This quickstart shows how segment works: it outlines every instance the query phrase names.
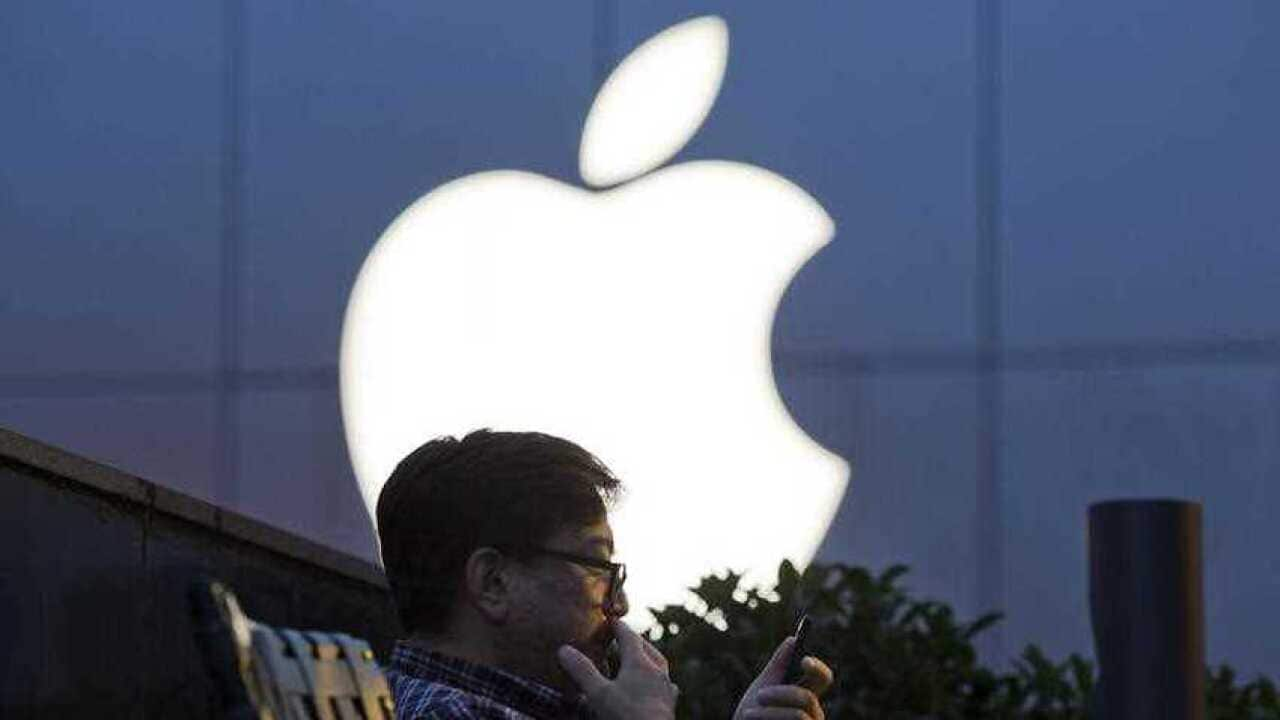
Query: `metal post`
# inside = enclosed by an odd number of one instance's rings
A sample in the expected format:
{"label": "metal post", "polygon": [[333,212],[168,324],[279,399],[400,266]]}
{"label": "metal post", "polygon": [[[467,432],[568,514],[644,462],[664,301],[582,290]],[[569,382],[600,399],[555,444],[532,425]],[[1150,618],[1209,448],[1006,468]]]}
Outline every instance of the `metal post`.
{"label": "metal post", "polygon": [[1089,507],[1090,608],[1100,677],[1095,707],[1099,717],[1108,720],[1205,720],[1203,605],[1201,539],[1201,509],[1198,503],[1173,500],[1119,500],[1096,503]]}

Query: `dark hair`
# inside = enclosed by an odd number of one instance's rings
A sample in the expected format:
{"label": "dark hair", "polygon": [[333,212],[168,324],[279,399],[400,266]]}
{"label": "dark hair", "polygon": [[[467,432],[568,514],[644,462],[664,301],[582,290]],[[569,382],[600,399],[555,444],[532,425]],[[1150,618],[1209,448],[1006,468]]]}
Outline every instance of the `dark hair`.
{"label": "dark hair", "polygon": [[383,561],[401,620],[408,632],[438,632],[448,624],[465,564],[473,551],[479,547],[528,546],[542,544],[554,534],[568,528],[584,527],[605,518],[606,507],[620,491],[620,483],[604,464],[580,446],[555,436],[532,432],[496,432],[477,429],[460,440],[447,436],[427,442],[400,461],[381,491],[375,511]]}

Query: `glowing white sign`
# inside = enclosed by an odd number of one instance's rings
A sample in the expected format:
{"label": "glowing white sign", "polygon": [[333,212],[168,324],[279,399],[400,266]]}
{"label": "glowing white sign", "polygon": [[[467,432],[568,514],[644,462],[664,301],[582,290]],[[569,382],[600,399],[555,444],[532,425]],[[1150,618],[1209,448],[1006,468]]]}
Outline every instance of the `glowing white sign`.
{"label": "glowing white sign", "polygon": [[[606,191],[590,191],[517,170],[480,173],[446,184],[410,205],[381,236],[359,274],[347,309],[341,351],[341,396],[348,443],[365,502],[372,508],[383,483],[400,458],[428,438],[480,428],[539,430],[569,438],[601,457],[629,487],[613,521],[620,558],[629,565],[628,594],[635,610],[685,600],[685,589],[706,573],[734,567],[763,580],[784,557],[806,564],[820,543],[844,493],[850,469],[842,459],[818,446],[791,420],[773,384],[769,334],[777,304],[793,275],[834,233],[833,221],[813,198],[785,179],[760,168],[723,160],[672,165]],[[696,131],[714,102],[728,57],[727,29],[718,17],[692,19],[658,34],[630,55],[609,78],[587,118],[580,158],[583,176],[593,185],[610,185],[634,178],[665,163]],[[647,624],[648,613],[633,612],[632,622]]]}

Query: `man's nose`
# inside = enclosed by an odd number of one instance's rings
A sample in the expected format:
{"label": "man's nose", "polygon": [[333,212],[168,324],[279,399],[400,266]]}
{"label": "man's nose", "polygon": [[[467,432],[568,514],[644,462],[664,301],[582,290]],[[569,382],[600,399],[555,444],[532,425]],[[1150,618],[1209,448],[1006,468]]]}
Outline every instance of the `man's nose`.
{"label": "man's nose", "polygon": [[625,589],[620,589],[616,594],[616,598],[607,600],[605,604],[605,611],[608,616],[620,618],[626,615],[629,611],[629,603]]}

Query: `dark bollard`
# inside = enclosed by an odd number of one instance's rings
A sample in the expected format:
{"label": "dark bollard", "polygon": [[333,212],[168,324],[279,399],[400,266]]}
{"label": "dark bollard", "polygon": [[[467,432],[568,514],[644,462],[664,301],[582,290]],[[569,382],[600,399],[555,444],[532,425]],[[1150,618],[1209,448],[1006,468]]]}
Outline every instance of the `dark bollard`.
{"label": "dark bollard", "polygon": [[1205,720],[1204,652],[1201,550],[1201,508],[1197,503],[1172,500],[1121,500],[1096,503],[1089,507],[1090,608],[1099,672],[1098,693],[1094,703],[1095,717],[1104,720]]}

